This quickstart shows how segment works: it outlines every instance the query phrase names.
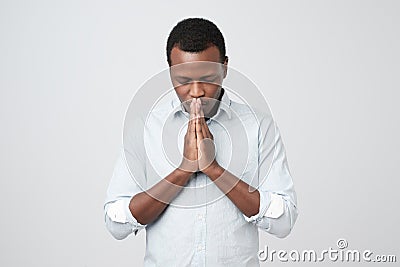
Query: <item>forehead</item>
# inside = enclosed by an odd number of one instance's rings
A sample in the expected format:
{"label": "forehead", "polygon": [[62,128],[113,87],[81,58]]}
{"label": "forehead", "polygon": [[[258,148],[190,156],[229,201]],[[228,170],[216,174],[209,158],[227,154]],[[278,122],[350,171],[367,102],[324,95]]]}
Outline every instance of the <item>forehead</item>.
{"label": "forehead", "polygon": [[220,53],[218,49],[215,45],[211,45],[211,46],[204,50],[199,52],[187,52],[180,49],[176,46],[171,50],[171,54],[170,56],[171,62],[171,66],[174,65],[191,62],[197,61],[201,61],[220,62]]}
{"label": "forehead", "polygon": [[223,73],[222,63],[211,62],[209,61],[193,61],[195,62],[190,62],[174,65],[170,67],[170,72],[171,78],[176,78],[200,79],[209,77],[222,77]]}
{"label": "forehead", "polygon": [[171,52],[171,64],[170,71],[171,75],[176,77],[180,76],[185,77],[198,78],[210,75],[214,75],[221,74],[222,69],[222,65],[220,62],[220,54],[218,48],[215,46],[211,46],[208,48],[200,52],[187,52],[174,47]]}

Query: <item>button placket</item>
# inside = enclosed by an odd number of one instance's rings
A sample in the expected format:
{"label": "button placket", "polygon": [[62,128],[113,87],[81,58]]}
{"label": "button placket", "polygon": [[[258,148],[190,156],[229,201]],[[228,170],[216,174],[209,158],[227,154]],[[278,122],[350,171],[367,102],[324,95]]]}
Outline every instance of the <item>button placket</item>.
{"label": "button placket", "polygon": [[206,182],[205,175],[201,173],[198,173],[196,179],[196,197],[201,201],[197,204],[201,204],[196,208],[195,219],[195,236],[194,259],[197,264],[199,264],[195,266],[205,266],[205,262],[206,254],[205,256],[206,244],[206,223],[205,218],[206,206],[204,205],[206,200],[206,193],[205,186]]}

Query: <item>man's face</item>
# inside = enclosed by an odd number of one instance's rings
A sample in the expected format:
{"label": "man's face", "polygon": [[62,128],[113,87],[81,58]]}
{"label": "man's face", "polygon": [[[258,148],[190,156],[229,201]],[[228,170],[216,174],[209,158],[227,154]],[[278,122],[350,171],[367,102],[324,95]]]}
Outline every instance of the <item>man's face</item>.
{"label": "man's face", "polygon": [[176,47],[172,49],[170,58],[171,62],[170,74],[172,83],[179,98],[187,111],[189,111],[190,101],[194,98],[201,98],[204,114],[208,117],[212,116],[217,112],[219,102],[212,99],[218,99],[219,95],[220,97],[222,81],[226,76],[227,59],[222,65],[220,61],[220,54],[218,48],[214,45],[198,53],[186,52]]}

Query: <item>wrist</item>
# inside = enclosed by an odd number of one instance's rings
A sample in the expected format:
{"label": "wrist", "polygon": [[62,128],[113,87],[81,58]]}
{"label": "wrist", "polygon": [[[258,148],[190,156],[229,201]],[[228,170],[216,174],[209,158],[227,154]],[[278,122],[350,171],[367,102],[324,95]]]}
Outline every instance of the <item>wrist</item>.
{"label": "wrist", "polygon": [[206,168],[202,171],[205,174],[212,180],[214,180],[221,176],[224,173],[225,169],[219,165],[217,161],[215,159],[213,163],[212,163]]}
{"label": "wrist", "polygon": [[174,172],[177,176],[183,179],[187,179],[192,175],[193,175],[194,172],[180,168],[181,167],[179,167],[175,169]]}

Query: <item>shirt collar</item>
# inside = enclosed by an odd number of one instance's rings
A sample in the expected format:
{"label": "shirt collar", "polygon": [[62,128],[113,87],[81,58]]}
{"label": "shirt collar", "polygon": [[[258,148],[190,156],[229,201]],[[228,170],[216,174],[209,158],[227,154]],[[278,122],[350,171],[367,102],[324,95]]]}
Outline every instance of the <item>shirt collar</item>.
{"label": "shirt collar", "polygon": [[[228,116],[229,119],[231,119],[232,110],[231,109],[231,101],[227,93],[226,89],[224,89],[224,93],[222,97],[221,102],[219,105],[217,112],[213,117],[215,117],[219,116],[221,110],[225,112]],[[173,98],[171,102],[171,105],[173,109],[173,113],[174,115],[178,113],[179,112],[181,112],[188,117],[189,116],[188,112],[186,112],[184,108],[181,104],[181,102],[176,93],[175,93]]]}

